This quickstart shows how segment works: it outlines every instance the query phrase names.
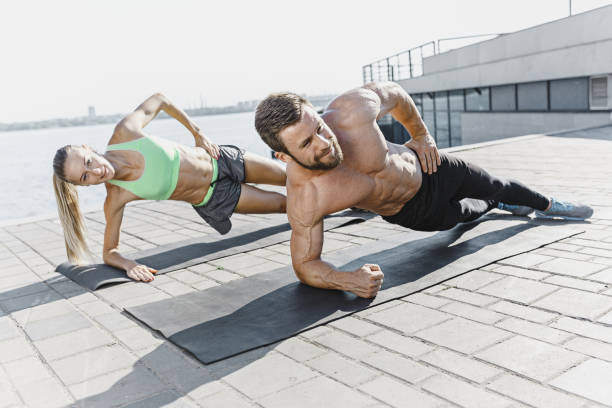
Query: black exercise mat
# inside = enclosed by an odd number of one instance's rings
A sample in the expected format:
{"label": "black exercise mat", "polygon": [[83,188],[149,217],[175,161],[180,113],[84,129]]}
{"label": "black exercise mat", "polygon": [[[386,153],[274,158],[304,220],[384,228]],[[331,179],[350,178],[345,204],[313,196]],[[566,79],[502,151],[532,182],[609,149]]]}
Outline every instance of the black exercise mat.
{"label": "black exercise mat", "polygon": [[208,364],[246,351],[282,340],[303,331],[377,304],[408,295],[462,274],[505,258],[529,251],[581,232],[555,222],[527,221],[523,218],[489,216],[481,221],[458,226],[451,230],[437,233],[410,232],[379,241],[371,245],[349,248],[326,258],[344,270],[353,270],[365,263],[378,263],[385,274],[383,288],[375,299],[364,299],[347,292],[316,289],[299,283],[290,267],[283,268],[234,281],[224,285],[162,301],[125,309],[131,315],[161,333],[175,344],[191,352],[202,362]]}
{"label": "black exercise mat", "polygon": [[[135,254],[129,254],[128,257],[134,257],[136,261],[158,270],[158,275],[224,257],[273,245],[290,239],[290,226],[287,222],[286,216],[280,215],[258,221],[251,226],[245,226],[233,229],[227,234],[223,236],[212,234],[175,243],[161,246]],[[127,282],[131,281],[124,271],[105,264],[95,264],[83,266],[75,266],[67,262],[59,265],[55,270],[89,290],[95,290],[107,284]],[[370,213],[349,210],[327,217],[325,223],[326,231],[350,224],[364,221],[376,215]]]}

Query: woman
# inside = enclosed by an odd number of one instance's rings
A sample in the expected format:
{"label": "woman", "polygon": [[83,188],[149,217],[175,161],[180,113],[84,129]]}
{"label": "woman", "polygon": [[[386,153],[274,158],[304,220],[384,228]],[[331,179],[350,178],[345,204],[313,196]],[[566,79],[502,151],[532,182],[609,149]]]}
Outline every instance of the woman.
{"label": "woman", "polygon": [[[106,226],[104,235],[103,258],[105,263],[125,270],[130,278],[147,282],[153,280],[155,270],[124,257],[118,252],[120,229],[125,205],[131,201],[144,199],[185,201],[191,204],[201,217],[223,235],[231,229],[229,218],[232,213],[260,213],[285,212],[285,195],[262,190],[244,183],[259,183],[285,186],[285,170],[280,164],[243,151],[233,146],[218,146],[212,143],[188,117],[185,113],[160,94],[155,94],[146,100],[134,111],[117,124],[104,154],[97,153],[88,146],[65,146],[57,151],[54,160],[54,187],[60,220],[63,227],[68,258],[72,263],[81,264],[90,254],[85,239],[85,226],[79,207],[76,186],[85,186],[104,183],[107,191],[104,207]],[[142,130],[158,113],[162,110],[185,126],[195,137],[195,147],[189,147],[146,135]]]}

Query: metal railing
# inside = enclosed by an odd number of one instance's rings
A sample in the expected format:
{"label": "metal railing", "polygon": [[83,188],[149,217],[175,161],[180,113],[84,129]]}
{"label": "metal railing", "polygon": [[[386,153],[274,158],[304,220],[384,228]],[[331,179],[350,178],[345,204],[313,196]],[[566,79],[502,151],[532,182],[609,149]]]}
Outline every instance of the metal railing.
{"label": "metal railing", "polygon": [[425,57],[436,55],[436,44],[434,40],[429,42],[363,66],[362,70],[364,83],[375,81],[391,81],[413,77],[422,75],[422,62]]}
{"label": "metal railing", "polygon": [[[482,37],[495,37],[503,34],[481,34],[475,35],[439,39],[435,41],[431,41],[410,49],[373,62],[362,67],[363,82],[366,83],[376,81],[394,81],[411,78],[423,75],[423,59],[441,53],[441,43],[444,42],[460,40],[467,40]],[[464,46],[468,44],[463,44],[459,46]],[[458,47],[452,47],[446,50]]]}

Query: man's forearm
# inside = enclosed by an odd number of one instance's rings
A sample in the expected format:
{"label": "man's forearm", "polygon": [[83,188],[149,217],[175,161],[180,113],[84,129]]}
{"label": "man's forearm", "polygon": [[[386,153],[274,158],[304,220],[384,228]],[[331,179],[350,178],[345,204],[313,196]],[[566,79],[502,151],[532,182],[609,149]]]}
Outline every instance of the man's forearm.
{"label": "man's forearm", "polygon": [[379,118],[389,113],[407,129],[413,139],[418,140],[425,137],[428,133],[427,127],[423,121],[414,102],[407,92],[398,84],[391,82],[368,83],[365,87],[373,91],[379,96],[381,104],[379,114]]}
{"label": "man's forearm", "polygon": [[427,128],[419,113],[419,112],[411,97],[402,89],[398,94],[398,102],[394,109],[390,112],[394,119],[401,123],[408,131],[413,139],[418,140],[424,137],[429,133]]}
{"label": "man's forearm", "polygon": [[319,259],[293,265],[297,276],[300,281],[311,286],[326,289],[347,290],[351,290],[351,272],[340,271],[331,264]]}

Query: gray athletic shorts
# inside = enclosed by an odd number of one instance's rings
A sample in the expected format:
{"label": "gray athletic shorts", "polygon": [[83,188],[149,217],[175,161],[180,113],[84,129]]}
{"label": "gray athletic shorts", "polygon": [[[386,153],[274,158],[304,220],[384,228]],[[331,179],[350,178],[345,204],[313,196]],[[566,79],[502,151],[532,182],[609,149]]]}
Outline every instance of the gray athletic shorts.
{"label": "gray athletic shorts", "polygon": [[214,189],[211,197],[205,205],[201,206],[193,206],[197,213],[212,227],[221,234],[227,234],[231,229],[232,225],[230,219],[239,200],[241,192],[241,184],[245,179],[244,150],[232,145],[220,145],[220,155],[217,161],[218,171],[217,179],[213,183]]}

